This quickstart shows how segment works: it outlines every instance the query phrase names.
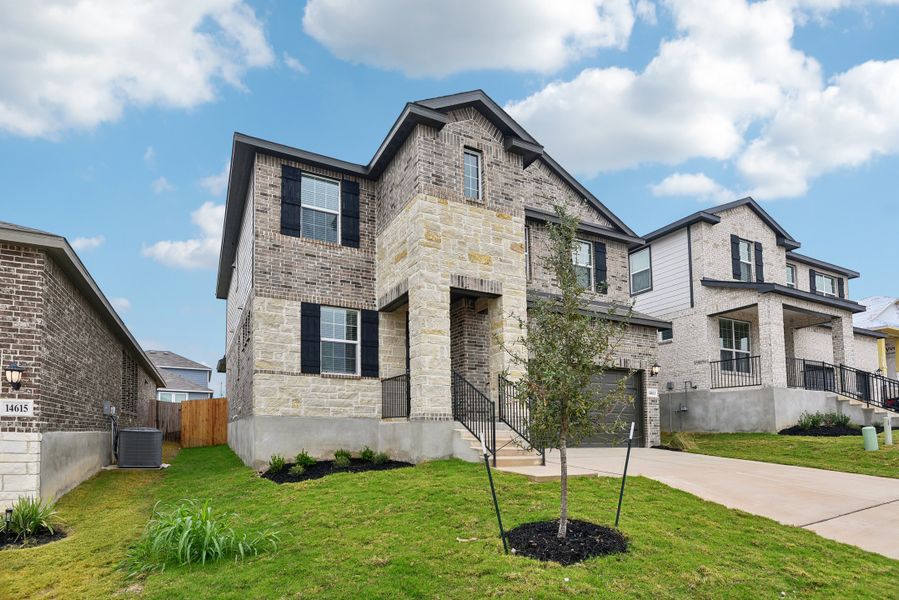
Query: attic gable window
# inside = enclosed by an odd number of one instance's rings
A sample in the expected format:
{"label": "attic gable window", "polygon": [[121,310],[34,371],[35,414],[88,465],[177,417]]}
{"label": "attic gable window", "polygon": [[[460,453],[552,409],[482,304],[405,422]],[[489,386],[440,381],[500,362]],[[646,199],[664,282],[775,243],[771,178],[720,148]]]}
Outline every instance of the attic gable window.
{"label": "attic gable window", "polygon": [[339,243],[340,191],[340,183],[334,180],[308,175],[305,172],[302,176],[301,188],[302,200],[302,237],[333,243]]}
{"label": "attic gable window", "polygon": [[470,149],[464,149],[463,164],[464,169],[463,178],[463,185],[464,197],[477,200],[481,199],[481,160],[482,156],[480,152]]}

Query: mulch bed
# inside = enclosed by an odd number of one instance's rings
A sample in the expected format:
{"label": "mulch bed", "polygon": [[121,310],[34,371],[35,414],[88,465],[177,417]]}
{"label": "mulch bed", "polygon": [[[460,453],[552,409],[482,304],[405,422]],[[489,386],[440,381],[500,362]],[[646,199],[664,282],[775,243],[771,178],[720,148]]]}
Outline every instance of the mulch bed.
{"label": "mulch bed", "polygon": [[[847,436],[861,436],[862,432],[860,427],[842,426],[822,426],[804,429],[796,425],[778,432],[779,435],[808,436],[834,437]],[[877,432],[881,432],[883,428],[874,426]]]}
{"label": "mulch bed", "polygon": [[45,530],[29,537],[25,540],[21,539],[16,539],[16,536],[10,533],[0,532],[0,550],[35,547],[61,539],[67,536],[65,532],[57,528],[53,534]]}
{"label": "mulch bed", "polygon": [[574,564],[592,557],[626,552],[628,548],[628,541],[618,530],[579,520],[569,520],[566,539],[557,538],[559,520],[524,523],[508,532],[507,538],[514,553],[543,561],[551,561],[566,565]]}
{"label": "mulch bed", "polygon": [[349,467],[337,468],[332,460],[319,461],[314,465],[307,467],[302,475],[291,475],[288,471],[291,465],[287,465],[281,472],[273,474],[267,471],[262,474],[263,477],[279,484],[300,482],[310,480],[319,479],[337,473],[356,473],[370,471],[384,471],[415,466],[407,462],[390,460],[380,464],[376,464],[357,458],[352,458]]}
{"label": "mulch bed", "polygon": [[684,451],[682,449],[667,445],[655,445],[657,446],[652,446],[653,449],[667,450],[669,451],[680,452]]}

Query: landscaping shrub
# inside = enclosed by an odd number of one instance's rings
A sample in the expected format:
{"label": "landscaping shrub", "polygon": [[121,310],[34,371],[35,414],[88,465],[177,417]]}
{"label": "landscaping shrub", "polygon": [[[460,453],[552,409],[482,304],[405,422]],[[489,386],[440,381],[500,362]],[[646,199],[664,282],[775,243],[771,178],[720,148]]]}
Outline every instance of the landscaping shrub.
{"label": "landscaping shrub", "polygon": [[348,467],[351,463],[351,454],[349,451],[342,449],[338,449],[334,454],[334,465],[339,468],[343,468]]}
{"label": "landscaping shrub", "polygon": [[23,496],[18,498],[12,507],[12,513],[8,533],[12,533],[18,539],[26,539],[41,532],[54,533],[54,528],[59,522],[54,502],[43,502],[36,498]]}
{"label": "landscaping shrub", "polygon": [[849,427],[851,422],[851,421],[848,415],[834,412],[829,412],[824,415],[823,422],[825,426],[832,427]]}
{"label": "landscaping shrub", "polygon": [[371,461],[374,464],[378,465],[387,463],[390,459],[386,453],[380,452],[381,453],[374,454]]}
{"label": "landscaping shrub", "polygon": [[365,446],[360,453],[360,458],[367,462],[372,462],[375,456],[375,452],[369,447]]}
{"label": "landscaping shrub", "polygon": [[668,446],[682,451],[690,451],[696,449],[696,444],[693,438],[689,433],[683,432],[675,432],[670,435],[668,442]]}
{"label": "landscaping shrub", "polygon": [[166,566],[174,564],[180,565],[201,564],[223,558],[233,558],[238,561],[250,555],[255,556],[266,550],[275,550],[279,541],[278,533],[269,530],[253,533],[236,530],[231,523],[238,519],[235,513],[215,513],[208,501],[201,503],[194,500],[184,500],[168,511],[161,510],[158,503],[140,539],[129,549],[125,563],[131,575],[157,570],[164,570]]}
{"label": "landscaping shrub", "polygon": [[279,473],[284,470],[286,463],[284,457],[276,454],[271,457],[268,469],[270,473]]}
{"label": "landscaping shrub", "polygon": [[304,467],[310,467],[316,464],[317,461],[313,458],[304,450],[296,455],[294,462],[296,465],[300,465]]}
{"label": "landscaping shrub", "polygon": [[299,464],[294,464],[288,469],[288,473],[293,476],[299,476],[305,473],[306,469],[305,465]]}
{"label": "landscaping shrub", "polygon": [[802,429],[811,429],[820,427],[823,421],[823,414],[819,412],[814,413],[802,412],[796,425]]}

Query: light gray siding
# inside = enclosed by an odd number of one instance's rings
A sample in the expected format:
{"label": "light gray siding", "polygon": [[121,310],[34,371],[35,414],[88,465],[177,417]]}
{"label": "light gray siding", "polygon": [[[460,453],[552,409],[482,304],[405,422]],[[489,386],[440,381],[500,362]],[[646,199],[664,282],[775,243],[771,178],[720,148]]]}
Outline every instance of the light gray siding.
{"label": "light gray siding", "polygon": [[241,319],[241,312],[245,308],[253,282],[253,273],[254,189],[254,181],[251,177],[248,191],[245,210],[239,236],[234,269],[227,301],[227,323],[226,348],[230,348],[234,333]]}
{"label": "light gray siding", "polygon": [[651,259],[652,289],[634,297],[635,303],[635,310],[656,316],[663,316],[690,308],[690,284],[688,239],[687,230],[683,228],[651,243]]}

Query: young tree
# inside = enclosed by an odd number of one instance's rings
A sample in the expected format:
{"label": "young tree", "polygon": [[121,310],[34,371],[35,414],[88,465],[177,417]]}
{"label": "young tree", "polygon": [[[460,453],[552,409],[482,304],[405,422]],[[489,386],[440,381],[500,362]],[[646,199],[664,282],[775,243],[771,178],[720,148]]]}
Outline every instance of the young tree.
{"label": "young tree", "polygon": [[607,318],[600,318],[587,310],[586,287],[579,282],[572,258],[576,248],[577,219],[569,215],[562,206],[555,206],[559,222],[548,226],[550,240],[543,263],[554,276],[559,294],[540,299],[529,311],[526,318],[516,315],[523,334],[516,347],[505,347],[513,364],[520,366],[525,375],[513,383],[516,397],[527,405],[529,413],[529,435],[532,446],[558,449],[561,463],[561,493],[558,537],[566,538],[568,522],[568,476],[567,447],[593,434],[620,430],[621,424],[617,416],[611,424],[604,424],[608,419],[596,419],[597,414],[609,415],[615,405],[624,400],[625,378],[618,382],[617,388],[609,392],[594,384],[611,363],[613,351],[624,331],[624,326]]}

